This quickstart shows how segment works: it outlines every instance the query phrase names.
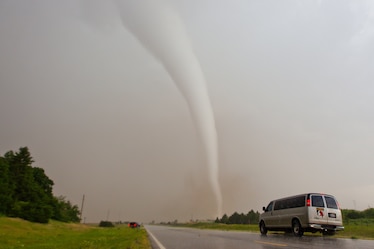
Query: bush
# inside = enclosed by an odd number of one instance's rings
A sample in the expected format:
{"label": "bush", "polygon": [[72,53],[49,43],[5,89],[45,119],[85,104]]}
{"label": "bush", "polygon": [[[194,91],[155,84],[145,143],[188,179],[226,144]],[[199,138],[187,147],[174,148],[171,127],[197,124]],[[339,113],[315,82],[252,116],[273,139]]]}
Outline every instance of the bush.
{"label": "bush", "polygon": [[10,216],[15,217],[19,217],[26,220],[34,222],[43,223],[48,223],[50,217],[52,212],[51,206],[38,203],[34,203],[21,201],[17,201],[19,202],[16,202],[12,210],[11,209],[12,212]]}
{"label": "bush", "polygon": [[109,221],[100,221],[99,226],[100,227],[114,227],[113,223]]}

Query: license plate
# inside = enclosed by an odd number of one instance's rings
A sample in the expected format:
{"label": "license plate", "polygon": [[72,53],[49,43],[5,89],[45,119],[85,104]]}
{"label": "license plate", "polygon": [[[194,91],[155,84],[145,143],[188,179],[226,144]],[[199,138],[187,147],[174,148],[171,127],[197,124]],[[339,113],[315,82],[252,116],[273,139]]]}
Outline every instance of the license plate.
{"label": "license plate", "polygon": [[336,218],[336,214],[334,213],[328,213],[329,218]]}

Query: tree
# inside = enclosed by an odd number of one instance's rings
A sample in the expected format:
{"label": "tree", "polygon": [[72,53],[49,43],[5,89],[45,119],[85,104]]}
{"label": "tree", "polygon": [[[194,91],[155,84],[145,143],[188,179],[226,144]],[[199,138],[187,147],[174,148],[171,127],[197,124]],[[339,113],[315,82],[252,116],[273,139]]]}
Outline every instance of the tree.
{"label": "tree", "polygon": [[243,216],[245,215],[241,214],[240,214],[236,212],[234,212],[229,218],[229,224],[244,224],[243,220]]}
{"label": "tree", "polygon": [[228,224],[229,223],[229,219],[227,215],[228,214],[225,214],[222,216],[221,223]]}
{"label": "tree", "polygon": [[249,211],[247,215],[246,215],[243,213],[239,214],[238,212],[234,212],[229,218],[225,213],[221,219],[220,219],[217,217],[215,221],[215,223],[234,224],[254,224],[258,223],[260,213],[257,211],[258,212],[254,212],[253,210]]}
{"label": "tree", "polygon": [[374,217],[374,208],[369,208],[362,211],[355,210],[349,209],[344,209],[340,210],[342,211],[343,218],[348,220],[351,219],[362,219],[364,218],[369,219],[373,219]]}
{"label": "tree", "polygon": [[369,208],[363,211],[363,216],[368,219],[373,219],[374,217],[374,208]]}
{"label": "tree", "polygon": [[364,216],[362,212],[355,210],[351,210],[345,209],[347,210],[342,210],[343,215],[344,219],[356,219],[363,218]]}
{"label": "tree", "polygon": [[29,201],[32,196],[33,196],[32,191],[34,183],[33,180],[32,169],[31,165],[33,161],[30,153],[27,147],[21,147],[18,152],[15,153],[12,151],[7,152],[4,157],[9,166],[9,176],[10,180],[14,185],[14,194],[13,198],[14,202],[21,201]]}
{"label": "tree", "polygon": [[39,187],[41,191],[47,195],[48,197],[52,198],[53,196],[52,192],[54,183],[45,173],[44,169],[36,167],[35,167],[33,168],[32,169],[33,177],[36,183]]}
{"label": "tree", "polygon": [[10,180],[9,171],[9,165],[3,157],[0,157],[0,213],[3,214],[8,214],[12,204],[13,192],[14,186]]}
{"label": "tree", "polygon": [[253,209],[249,211],[247,215],[248,219],[248,223],[251,224],[255,224],[259,222],[259,215],[260,215],[258,211],[256,212],[255,213]]}
{"label": "tree", "polygon": [[53,196],[53,182],[45,173],[44,169],[32,166],[33,160],[27,147],[21,147],[18,152],[9,151],[3,155],[5,156],[0,158],[0,212],[8,216],[19,217],[31,221],[43,223],[47,223],[50,218],[67,222],[80,222],[78,206],[72,204],[63,197],[57,198]]}
{"label": "tree", "polygon": [[17,202],[16,202],[12,210],[12,215],[29,221],[41,223],[48,223],[52,213],[52,209],[50,205],[39,202],[36,203],[32,202],[19,201]]}
{"label": "tree", "polygon": [[53,206],[53,210],[52,219],[64,222],[80,222],[80,217],[79,219],[80,212],[77,205],[72,205],[70,201],[67,201],[65,197],[64,196],[60,196],[58,197],[54,197]]}

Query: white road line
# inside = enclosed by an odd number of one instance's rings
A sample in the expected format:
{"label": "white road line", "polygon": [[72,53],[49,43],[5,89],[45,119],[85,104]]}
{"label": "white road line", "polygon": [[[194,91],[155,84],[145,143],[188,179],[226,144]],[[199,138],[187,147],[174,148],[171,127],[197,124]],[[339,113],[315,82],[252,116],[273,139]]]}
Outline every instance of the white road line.
{"label": "white road line", "polygon": [[269,245],[282,247],[286,247],[288,246],[287,244],[283,244],[277,243],[267,242],[255,240],[254,242],[256,243]]}
{"label": "white road line", "polygon": [[167,249],[160,243],[162,242],[158,241],[158,240],[148,229],[147,231],[152,238],[156,243],[159,248],[160,249]]}

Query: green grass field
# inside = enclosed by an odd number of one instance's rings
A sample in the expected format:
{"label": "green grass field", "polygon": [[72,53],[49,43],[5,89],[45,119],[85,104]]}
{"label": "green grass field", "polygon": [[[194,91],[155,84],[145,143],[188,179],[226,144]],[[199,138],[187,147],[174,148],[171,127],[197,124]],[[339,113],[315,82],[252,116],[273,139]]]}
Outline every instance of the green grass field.
{"label": "green grass field", "polygon": [[348,238],[369,239],[374,239],[374,220],[372,219],[357,219],[353,220],[347,220],[344,222],[345,230],[342,232],[337,235],[339,236]]}
{"label": "green grass field", "polygon": [[[52,221],[48,224],[33,223],[16,218],[12,218],[0,217],[0,249],[32,248],[59,249],[101,249],[118,248],[125,249],[129,248],[134,249],[151,249],[150,244],[145,229],[131,229],[124,225],[119,226],[112,228],[101,228],[93,226]],[[344,224],[346,230],[338,233],[333,237],[339,237],[357,239],[374,239],[374,222],[366,220],[360,221],[351,221]],[[232,230],[254,232],[259,233],[258,225],[232,225],[209,223],[195,223],[193,224],[179,224],[175,226],[181,226],[202,229]],[[314,234],[306,232],[305,236],[323,236],[318,233]]]}
{"label": "green grass field", "polygon": [[132,229],[124,225],[111,228],[102,228],[80,224],[64,223],[52,221],[48,224],[41,224],[28,222],[17,218],[12,218],[0,217],[0,248],[5,249],[22,248],[39,249],[43,248],[48,249],[100,249],[118,248],[125,249],[129,248],[134,249],[147,249],[151,248],[145,229]]}

